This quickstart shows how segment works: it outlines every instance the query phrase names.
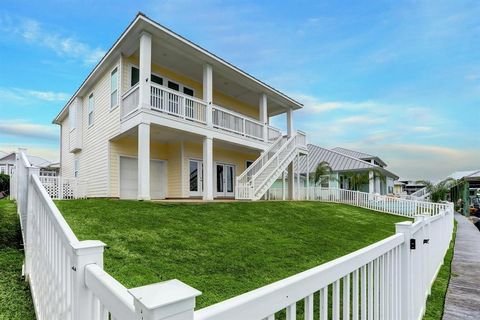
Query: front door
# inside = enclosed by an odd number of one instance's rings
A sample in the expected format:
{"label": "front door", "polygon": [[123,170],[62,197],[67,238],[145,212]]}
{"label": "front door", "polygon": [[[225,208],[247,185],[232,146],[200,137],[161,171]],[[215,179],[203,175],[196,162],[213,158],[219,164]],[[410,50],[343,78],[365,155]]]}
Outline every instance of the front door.
{"label": "front door", "polygon": [[203,165],[202,161],[198,160],[190,160],[189,163],[189,194],[193,197],[202,196],[203,186]]}
{"label": "front door", "polygon": [[234,197],[235,173],[235,166],[228,164],[217,163],[215,167],[216,167],[215,174],[215,197]]}

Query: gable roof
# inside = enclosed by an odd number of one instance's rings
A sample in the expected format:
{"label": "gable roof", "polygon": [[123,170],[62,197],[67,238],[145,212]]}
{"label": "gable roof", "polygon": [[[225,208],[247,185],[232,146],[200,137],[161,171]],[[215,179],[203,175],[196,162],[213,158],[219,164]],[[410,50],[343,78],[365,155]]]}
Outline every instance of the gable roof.
{"label": "gable roof", "polygon": [[[46,167],[52,164],[52,162],[43,158],[38,156],[28,155],[27,156],[27,157],[31,165],[42,168]],[[2,156],[0,156],[0,161],[6,161],[8,160],[15,161],[16,156],[16,152],[11,152],[13,153],[6,154]]]}
{"label": "gable roof", "polygon": [[273,96],[290,105],[295,109],[303,108],[303,104],[290,97],[246,72],[189,40],[176,33],[157,22],[151,19],[141,12],[138,12],[136,16],[90,73],[52,122],[59,125],[61,120],[68,111],[68,107],[74,100],[77,96],[81,96],[83,91],[87,90],[90,85],[107,69],[114,59],[118,58],[122,51],[122,47],[126,45],[134,39],[138,39],[138,35],[144,30],[151,33],[160,33],[164,36],[168,37],[185,48],[189,48],[193,52],[201,56],[201,60],[212,65],[227,69],[250,81],[255,87],[263,91],[269,96]]}
{"label": "gable roof", "polygon": [[[379,166],[346,154],[334,150],[323,148],[319,146],[311,144],[308,144],[308,148],[309,154],[308,153],[309,161],[308,172],[314,172],[318,164],[323,161],[327,162],[334,172],[361,171],[372,169],[380,170],[386,175],[395,179],[399,177],[389,171],[384,169]],[[300,157],[298,169],[302,173],[307,172],[306,157]]]}
{"label": "gable roof", "polygon": [[331,150],[333,150],[342,153],[349,156],[363,160],[369,160],[373,159],[377,161],[381,166],[385,167],[387,166],[385,162],[380,158],[377,156],[366,153],[353,150],[341,147],[336,147]]}

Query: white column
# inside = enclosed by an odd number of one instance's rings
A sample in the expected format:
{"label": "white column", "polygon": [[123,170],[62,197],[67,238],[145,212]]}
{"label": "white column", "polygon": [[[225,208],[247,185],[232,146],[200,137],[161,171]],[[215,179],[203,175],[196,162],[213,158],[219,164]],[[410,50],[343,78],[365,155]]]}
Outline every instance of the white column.
{"label": "white column", "polygon": [[288,183],[288,199],[290,200],[294,200],[294,174],[293,165],[293,161],[289,164],[288,169],[287,181]]}
{"label": "white column", "polygon": [[375,192],[375,188],[374,173],[373,171],[369,171],[369,193],[374,194]]}
{"label": "white column", "polygon": [[309,200],[310,196],[310,184],[309,177],[310,179],[309,172],[309,157],[307,153],[306,158],[306,200]]}
{"label": "white column", "polygon": [[379,176],[377,175],[376,174],[374,179],[375,183],[375,193],[379,193],[379,194],[383,193],[381,191],[381,181]]}
{"label": "white column", "polygon": [[292,136],[294,128],[293,127],[293,108],[289,108],[287,111],[287,134],[289,137]]}
{"label": "white column", "polygon": [[264,92],[260,95],[259,108],[260,122],[262,122],[263,126],[263,135],[264,141],[268,141],[268,123],[267,102],[267,96]]}
{"label": "white column", "polygon": [[203,144],[203,181],[204,185],[203,194],[203,200],[213,200],[213,139],[210,137],[204,137]]}
{"label": "white column", "polygon": [[185,160],[184,162],[185,154],[184,142],[183,139],[180,143],[180,167],[181,183],[181,187],[180,194],[181,198],[187,197],[188,192],[186,192],[186,188],[187,188],[186,184],[185,173]]}
{"label": "white column", "polygon": [[138,126],[138,189],[138,193],[137,200],[150,200],[150,124],[140,123]]}
{"label": "white column", "polygon": [[139,65],[139,108],[150,108],[150,88],[151,66],[151,34],[146,32],[142,32],[140,36],[140,42]]}
{"label": "white column", "polygon": [[213,69],[211,65],[209,64],[204,64],[203,69],[203,99],[207,105],[206,116],[207,125],[212,127],[212,115],[213,93]]}
{"label": "white column", "polygon": [[195,298],[201,294],[201,292],[193,288],[178,280],[175,279],[154,284],[127,290],[133,297],[135,311],[139,319],[150,320],[194,320]]}
{"label": "white column", "polygon": [[286,198],[286,186],[285,177],[285,173],[283,170],[282,175],[282,200],[285,200]]}
{"label": "white column", "polygon": [[301,184],[301,174],[299,170],[299,161],[300,157],[299,153],[297,153],[296,160],[296,166],[297,184],[297,193],[296,199],[298,200],[302,200],[301,195],[301,189],[302,191]]}

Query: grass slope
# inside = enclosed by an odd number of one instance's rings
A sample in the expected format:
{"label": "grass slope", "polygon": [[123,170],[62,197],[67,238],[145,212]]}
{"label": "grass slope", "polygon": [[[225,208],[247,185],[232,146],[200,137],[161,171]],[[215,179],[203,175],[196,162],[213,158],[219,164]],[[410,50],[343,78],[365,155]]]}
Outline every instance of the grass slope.
{"label": "grass slope", "polygon": [[337,258],[394,234],[394,223],[407,219],[349,206],[316,202],[243,202],[198,204],[160,203],[96,199],[92,200],[58,201],[57,204],[74,231],[81,240],[102,240],[108,245],[105,254],[105,269],[125,286],[130,288],[176,278],[203,292],[197,300],[197,308],[201,308],[262,286]]}
{"label": "grass slope", "polygon": [[21,278],[21,271],[23,260],[23,252],[20,250],[21,246],[21,234],[19,222],[14,203],[7,200],[0,200],[0,319],[20,319],[22,320],[35,318],[30,292],[28,288],[28,284]]}
{"label": "grass slope", "polygon": [[454,233],[453,238],[444,259],[444,263],[440,269],[436,279],[432,286],[431,293],[427,300],[425,315],[424,314],[423,320],[441,320],[443,316],[444,307],[447,290],[451,275],[451,266],[453,258],[455,241],[456,229],[456,224],[455,222]]}

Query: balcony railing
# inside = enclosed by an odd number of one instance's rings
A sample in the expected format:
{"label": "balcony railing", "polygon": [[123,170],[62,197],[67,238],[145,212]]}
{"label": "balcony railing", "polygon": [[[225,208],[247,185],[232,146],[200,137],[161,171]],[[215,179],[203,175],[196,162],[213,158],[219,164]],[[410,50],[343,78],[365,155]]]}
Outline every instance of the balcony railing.
{"label": "balcony railing", "polygon": [[123,118],[138,108],[139,104],[139,88],[138,84],[134,86],[129,90],[122,96],[122,104],[121,117]]}
{"label": "balcony railing", "polygon": [[[207,105],[204,101],[178,92],[156,84],[152,84],[150,94],[150,109],[205,125],[207,124]],[[225,108],[213,104],[212,109],[212,124],[214,128],[225,131],[252,139],[271,143],[278,139],[282,134],[280,130],[269,126],[264,131],[264,124],[257,120]],[[139,104],[139,87],[136,85],[126,92],[122,97],[122,107],[121,114],[122,118],[130,114],[138,108]]]}
{"label": "balcony railing", "polygon": [[152,83],[151,90],[151,108],[154,110],[163,112],[189,120],[206,124],[206,111],[207,107],[204,101],[195,98],[190,96],[180,94],[175,91]]}

